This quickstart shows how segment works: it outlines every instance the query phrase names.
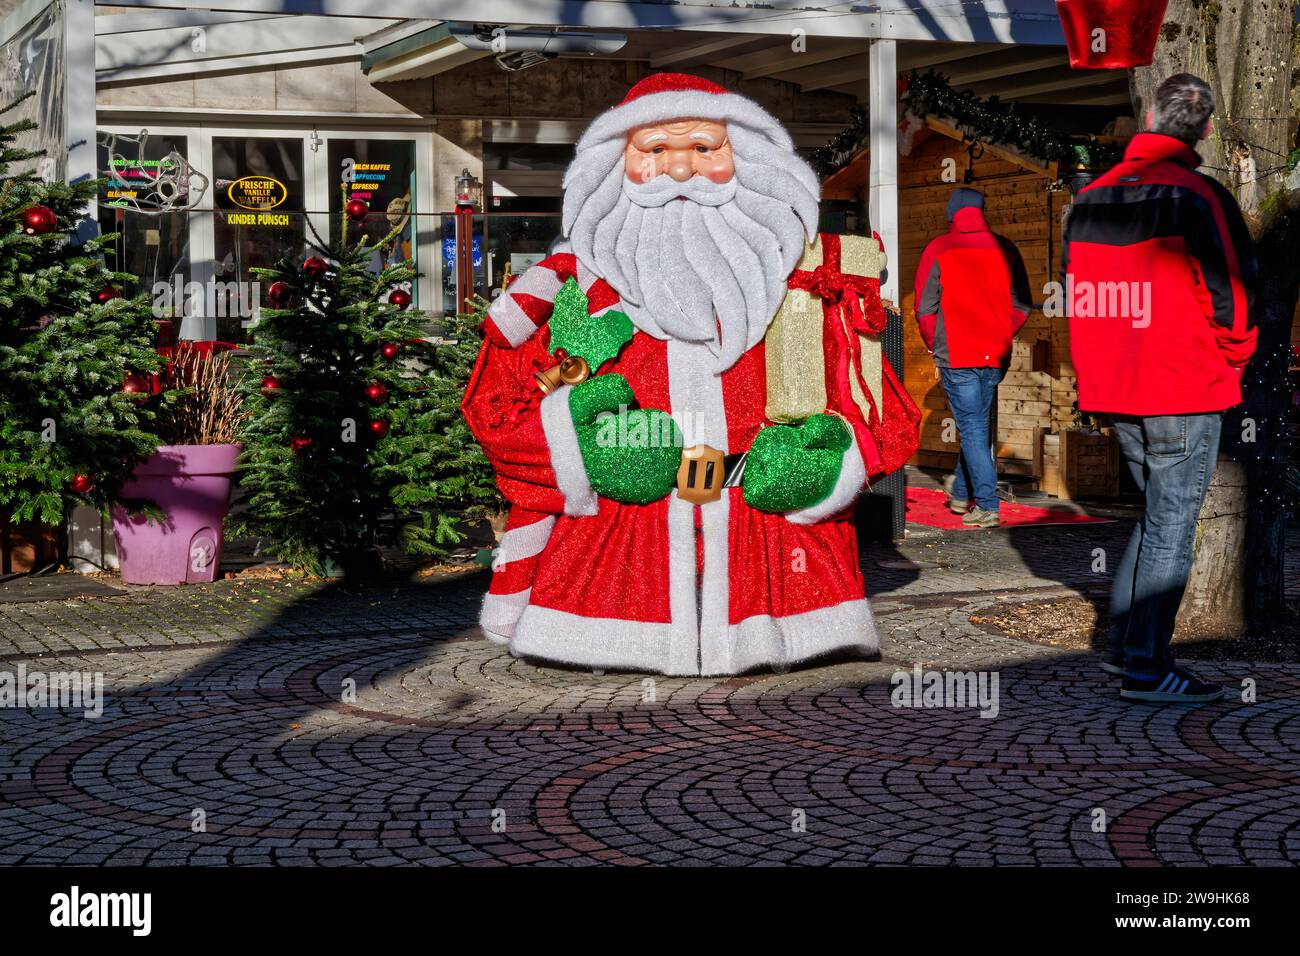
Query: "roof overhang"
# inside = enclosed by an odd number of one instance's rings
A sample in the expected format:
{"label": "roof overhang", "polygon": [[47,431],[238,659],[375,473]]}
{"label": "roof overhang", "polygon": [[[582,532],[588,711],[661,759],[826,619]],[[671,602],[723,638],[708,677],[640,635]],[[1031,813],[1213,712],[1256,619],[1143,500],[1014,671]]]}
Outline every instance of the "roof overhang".
{"label": "roof overhang", "polygon": [[[428,19],[431,13],[450,21],[604,30],[665,29],[790,35],[796,29],[806,35],[849,38],[1065,45],[1054,0],[970,0],[936,4],[927,0],[849,0],[771,0],[742,7],[732,0],[673,0],[669,2],[606,0],[438,0],[384,0],[382,16],[400,19]],[[374,16],[374,0],[105,0],[104,5],[145,8],[158,7],[219,11],[347,17]]]}

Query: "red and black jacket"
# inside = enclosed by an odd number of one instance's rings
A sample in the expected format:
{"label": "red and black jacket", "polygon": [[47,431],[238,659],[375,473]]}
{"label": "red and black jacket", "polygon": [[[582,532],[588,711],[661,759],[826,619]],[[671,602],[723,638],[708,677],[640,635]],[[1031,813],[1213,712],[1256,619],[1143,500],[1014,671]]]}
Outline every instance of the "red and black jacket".
{"label": "red and black jacket", "polygon": [[1199,413],[1223,410],[1241,402],[1240,371],[1254,353],[1257,334],[1252,317],[1256,271],[1253,244],[1232,195],[1217,181],[1196,171],[1201,159],[1193,149],[1173,137],[1144,132],[1131,139],[1122,162],[1080,191],[1069,211],[1063,247],[1072,352],[1080,410],[1143,416]]}
{"label": "red and black jacket", "polygon": [[967,207],[957,210],[949,231],[929,242],[923,253],[915,280],[916,315],[921,334],[937,366],[953,368],[1005,367],[1010,359],[1013,338],[1027,320],[1031,304],[1029,285],[1023,261],[1014,244],[989,229],[981,208]]}

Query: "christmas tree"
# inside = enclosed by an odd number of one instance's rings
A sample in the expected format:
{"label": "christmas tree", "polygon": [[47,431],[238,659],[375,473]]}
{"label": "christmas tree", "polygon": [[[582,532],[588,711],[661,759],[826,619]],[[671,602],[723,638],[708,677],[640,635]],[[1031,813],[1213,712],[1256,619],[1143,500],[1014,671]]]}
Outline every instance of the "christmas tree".
{"label": "christmas tree", "polygon": [[[437,345],[426,340],[422,313],[410,310],[409,285],[418,277],[410,260],[388,264],[382,256],[400,226],[373,242],[363,229],[374,220],[360,199],[347,202],[337,244],[325,243],[313,229],[314,247],[305,259],[279,261],[274,268],[253,270],[266,284],[267,301],[253,330],[253,357],[242,387],[249,416],[241,437],[246,447],[241,485],[249,495],[246,512],[235,520],[236,532],[264,538],[272,555],[315,574],[373,570],[388,528],[400,527],[400,542],[409,554],[445,557],[449,546],[464,539],[458,523],[481,514],[494,502],[489,473],[460,416],[459,399],[477,346],[473,336]],[[456,333],[471,331],[469,320],[452,319]]]}
{"label": "christmas tree", "polygon": [[[31,173],[11,172],[11,168],[43,155],[17,146],[18,136],[37,125],[26,120],[0,126],[0,516],[19,522],[34,520],[57,525],[78,502],[106,509],[136,462],[151,454],[158,441],[151,428],[152,414],[146,406],[148,376],[158,369],[157,330],[147,296],[123,297],[134,277],[105,269],[104,248],[115,236],[101,236],[78,245],[73,234],[100,182],[46,182]],[[12,112],[17,102],[0,109],[0,117]]]}

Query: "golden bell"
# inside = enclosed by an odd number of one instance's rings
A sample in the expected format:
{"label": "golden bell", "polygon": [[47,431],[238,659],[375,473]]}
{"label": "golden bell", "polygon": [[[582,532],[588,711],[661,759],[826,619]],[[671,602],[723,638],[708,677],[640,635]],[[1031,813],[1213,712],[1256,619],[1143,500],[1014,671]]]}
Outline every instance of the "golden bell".
{"label": "golden bell", "polygon": [[534,372],[534,380],[538,388],[544,395],[548,395],[555,391],[562,383],[561,365],[556,364],[547,369]]}
{"label": "golden bell", "polygon": [[580,384],[590,376],[590,368],[586,360],[579,356],[571,356],[564,359],[558,366],[560,378],[565,384],[574,385]]}

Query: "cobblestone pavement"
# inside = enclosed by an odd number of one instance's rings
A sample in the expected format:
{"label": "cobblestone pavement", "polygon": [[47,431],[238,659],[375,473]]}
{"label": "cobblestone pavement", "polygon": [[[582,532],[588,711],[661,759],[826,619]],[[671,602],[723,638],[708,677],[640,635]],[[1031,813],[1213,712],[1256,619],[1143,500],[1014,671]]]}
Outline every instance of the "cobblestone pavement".
{"label": "cobblestone pavement", "polygon": [[[1129,526],[1119,523],[979,532],[919,532],[897,548],[876,546],[863,561],[883,639],[883,658],[730,679],[682,679],[542,668],[511,658],[471,632],[484,575],[365,590],[274,581],[131,591],[116,597],[0,605],[0,671],[102,671],[107,703],[99,720],[53,709],[0,710],[0,864],[192,864],[795,863],[1134,865],[1212,863],[1278,865],[1300,862],[1300,666],[1239,662],[1198,665],[1201,673],[1236,687],[1253,679],[1258,697],[1182,709],[1123,704],[1093,659],[986,633],[967,620],[975,608],[1060,594],[1100,595],[1108,582],[1092,570],[1097,547],[1117,556]],[[987,671],[1000,681],[997,715],[986,719],[977,708],[891,707],[891,674],[925,668]]]}

